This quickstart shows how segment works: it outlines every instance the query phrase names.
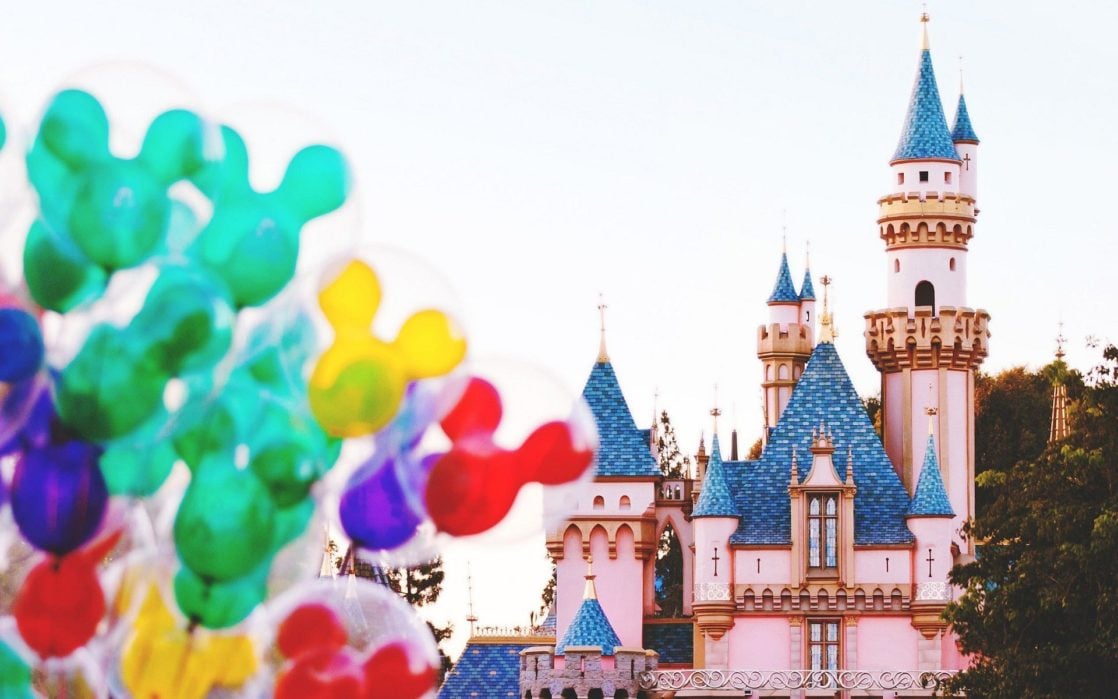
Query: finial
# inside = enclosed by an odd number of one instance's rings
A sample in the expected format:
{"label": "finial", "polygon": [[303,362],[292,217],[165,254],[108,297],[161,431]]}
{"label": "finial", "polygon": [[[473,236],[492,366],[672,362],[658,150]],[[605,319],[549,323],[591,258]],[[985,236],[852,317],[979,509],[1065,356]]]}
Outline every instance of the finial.
{"label": "finial", "polygon": [[791,456],[790,479],[789,483],[792,485],[798,485],[798,475],[797,462],[796,447],[793,445]]}
{"label": "finial", "polygon": [[810,238],[805,243],[805,269],[810,269]]}
{"label": "finial", "polygon": [[597,599],[596,590],[594,582],[596,577],[592,567],[593,559],[592,555],[587,555],[585,559],[587,563],[587,572],[585,576],[586,582],[584,592],[584,599],[588,600]]}
{"label": "finial", "polygon": [[829,276],[825,275],[819,280],[824,288],[823,309],[819,319],[821,327],[820,338],[820,343],[833,343],[834,339],[839,335],[833,324],[833,319],[829,307],[829,287],[833,281]]}
{"label": "finial", "polygon": [[1065,355],[1064,346],[1066,339],[1063,333],[1063,321],[1058,322],[1058,333],[1056,337],[1057,349],[1055,355],[1058,361],[1062,361]]}
{"label": "finial", "polygon": [[964,83],[963,76],[964,72],[963,61],[964,57],[961,53],[958,57],[959,65],[959,86],[960,96],[964,95]]}
{"label": "finial", "polygon": [[716,382],[714,385],[714,407],[711,409],[710,414],[713,419],[713,434],[718,435],[718,417],[723,413],[718,406],[718,386]]}
{"label": "finial", "polygon": [[787,252],[787,209],[782,209],[782,251],[785,255]]}
{"label": "finial", "polygon": [[923,11],[920,18],[920,21],[922,25],[922,41],[921,50],[929,50],[929,43],[927,26],[930,19],[929,13],[927,11],[927,3],[923,3]]}
{"label": "finial", "polygon": [[846,478],[846,485],[854,485],[853,462],[852,445],[848,443],[847,455]]}
{"label": "finial", "polygon": [[474,604],[472,580],[472,572],[470,562],[467,560],[467,574],[468,596],[468,615],[466,619],[470,626],[470,636],[474,637],[475,627],[477,620],[474,611]]}
{"label": "finial", "polygon": [[600,341],[599,354],[597,359],[598,363],[608,363],[609,360],[606,348],[606,338],[605,313],[607,306],[604,301],[604,296],[601,292],[599,295],[599,303],[597,307],[600,313]]}
{"label": "finial", "polygon": [[[928,424],[928,432],[929,436],[934,435],[934,430],[935,418],[938,414],[938,408],[930,406],[926,407],[925,412],[929,417]],[[931,384],[929,384],[929,388],[931,388]]]}

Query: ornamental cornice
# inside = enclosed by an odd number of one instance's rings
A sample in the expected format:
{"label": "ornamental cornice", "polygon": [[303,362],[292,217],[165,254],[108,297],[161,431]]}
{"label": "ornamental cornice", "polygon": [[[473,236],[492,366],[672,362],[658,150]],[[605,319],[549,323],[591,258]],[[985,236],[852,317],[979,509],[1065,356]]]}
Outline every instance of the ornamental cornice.
{"label": "ornamental cornice", "polygon": [[990,317],[986,310],[940,306],[936,315],[931,307],[918,307],[912,311],[903,307],[872,311],[865,314],[866,326],[864,333],[867,354],[880,372],[893,372],[905,369],[974,369],[981,365],[988,353],[989,332],[988,327]]}

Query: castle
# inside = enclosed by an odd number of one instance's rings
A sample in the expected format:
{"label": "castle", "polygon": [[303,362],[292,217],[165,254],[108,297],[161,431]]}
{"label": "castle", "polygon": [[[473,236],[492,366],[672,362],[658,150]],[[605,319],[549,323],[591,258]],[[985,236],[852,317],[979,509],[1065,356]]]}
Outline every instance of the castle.
{"label": "castle", "polygon": [[[766,426],[762,454],[755,460],[738,459],[736,440],[726,455],[715,426],[709,452],[701,445],[695,473],[673,480],[661,476],[648,431],[637,429],[603,340],[583,393],[597,421],[601,441],[594,481],[587,485],[574,511],[548,535],[547,547],[558,568],[554,628],[534,629],[530,635],[475,635],[439,697],[508,697],[765,696],[927,696],[934,681],[967,665],[940,613],[957,592],[947,581],[950,567],[975,555],[962,525],[974,516],[974,379],[988,349],[988,313],[968,306],[966,291],[967,252],[975,230],[979,144],[962,93],[949,129],[934,75],[925,14],[923,44],[900,142],[890,161],[891,189],[879,199],[878,235],[884,243],[887,292],[883,308],[865,313],[865,348],[881,377],[881,433],[879,437],[836,352],[824,276],[821,312],[809,269],[797,291],[786,256],[782,256],[765,323],[757,333]],[[667,617],[659,605],[658,554],[667,527],[682,551],[682,601]]]}

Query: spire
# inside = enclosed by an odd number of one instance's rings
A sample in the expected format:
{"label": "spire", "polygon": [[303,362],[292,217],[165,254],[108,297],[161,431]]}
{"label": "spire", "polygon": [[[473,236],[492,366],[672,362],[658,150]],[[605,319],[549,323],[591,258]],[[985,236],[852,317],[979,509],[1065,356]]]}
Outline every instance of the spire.
{"label": "spire", "polygon": [[712,449],[705,480],[697,503],[691,517],[739,517],[728,484],[721,456],[718,436],[716,432],[712,440]]}
{"label": "spire", "polygon": [[626,401],[611,363],[598,361],[594,364],[584,387],[582,395],[590,409],[598,429],[599,441],[595,473],[599,476],[637,476],[652,479],[660,477],[661,473],[649,449],[648,439],[637,426]]}
{"label": "spire", "polygon": [[953,141],[957,143],[962,142],[978,144],[979,139],[974,130],[970,119],[966,104],[964,95],[960,93],[954,124],[951,135]]}
{"label": "spire", "polygon": [[592,573],[592,558],[587,556],[587,565],[586,584],[583,601],[563,637],[556,646],[555,653],[562,656],[568,647],[600,647],[604,656],[613,656],[616,647],[622,645],[620,640],[605,614],[597,597],[593,581],[596,576]]}
{"label": "spire", "polygon": [[834,327],[832,315],[829,309],[828,291],[832,281],[829,276],[824,275],[820,280],[824,288],[823,307],[822,312],[819,316],[821,330],[819,340],[820,343],[833,343],[834,338],[838,336],[838,332]]}
{"label": "spire", "polygon": [[799,297],[800,301],[811,300],[815,300],[815,294],[812,281],[810,269],[810,248],[808,248],[805,261],[805,267],[804,276]]}
{"label": "spire", "polygon": [[659,431],[658,398],[659,394],[658,389],[654,391],[654,401],[652,415],[652,423],[649,432],[649,448],[654,461],[659,465]]}
{"label": "spire", "polygon": [[716,441],[718,433],[718,419],[722,412],[718,406],[718,388],[716,383],[714,386],[714,405],[710,412],[713,419],[713,432]]}
{"label": "spire", "polygon": [[470,564],[467,560],[467,574],[468,596],[468,615],[466,618],[470,628],[470,638],[474,637],[475,633],[475,627],[477,620],[474,610],[474,604],[472,578],[472,573]]}
{"label": "spire", "polygon": [[939,159],[959,160],[948,128],[934,73],[927,37],[928,14],[924,13],[921,17],[923,39],[919,65],[898,147],[893,157],[893,162],[906,160]]}
{"label": "spire", "polygon": [[790,272],[786,253],[782,253],[780,266],[777,279],[772,292],[768,300],[768,304],[781,303],[797,303],[800,297],[795,288]]}
{"label": "spire", "polygon": [[320,567],[319,578],[336,578],[337,574],[337,568],[335,563],[334,554],[336,546],[329,534],[329,525],[324,523],[323,528],[324,540],[323,555]]}
{"label": "spire", "polygon": [[600,292],[599,297],[599,303],[597,307],[600,313],[600,344],[597,362],[601,364],[609,363],[609,359],[606,346],[605,312],[607,307],[604,301],[604,297]]}
{"label": "spire", "polygon": [[[1058,374],[1054,383],[1053,388],[1049,444],[1064,439],[1069,436],[1069,431],[1067,419],[1067,390],[1062,376]],[[1062,331],[1062,322],[1056,339],[1057,343],[1056,360],[1062,365],[1065,354],[1063,347],[1065,340]]]}
{"label": "spire", "polygon": [[[954,512],[947,497],[936,455],[936,448],[934,434],[928,434],[924,458],[917,484],[910,504],[906,513],[906,517],[954,517]],[[932,417],[935,413],[930,409],[929,414],[929,429],[931,429]]]}
{"label": "spire", "polygon": [[738,442],[738,433],[735,426],[731,432],[731,454],[730,461],[739,461]]}

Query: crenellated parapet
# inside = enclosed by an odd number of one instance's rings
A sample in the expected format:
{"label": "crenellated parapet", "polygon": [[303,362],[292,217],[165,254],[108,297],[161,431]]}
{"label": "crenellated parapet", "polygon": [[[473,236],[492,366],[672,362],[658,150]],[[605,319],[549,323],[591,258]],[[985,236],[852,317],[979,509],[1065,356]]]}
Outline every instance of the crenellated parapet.
{"label": "crenellated parapet", "polygon": [[621,690],[631,697],[637,697],[639,692],[638,677],[643,673],[657,671],[659,655],[655,651],[638,648],[616,647],[609,656],[604,656],[600,647],[567,647],[564,656],[555,657],[553,646],[529,647],[520,652],[520,696],[540,697],[545,690],[557,699],[564,695],[564,691],[572,690],[579,699],[586,699],[595,689],[604,697],[615,697]]}
{"label": "crenellated parapet", "polygon": [[792,323],[794,324],[775,324],[763,325],[758,328],[758,355],[763,358],[772,357],[809,357],[814,345],[811,331],[807,325]]}
{"label": "crenellated parapet", "polygon": [[952,192],[930,192],[923,195],[914,192],[890,194],[879,199],[879,234],[889,250],[907,247],[945,247],[965,250],[973,234],[973,228],[978,211],[973,197]]}
{"label": "crenellated parapet", "polygon": [[985,310],[942,306],[935,315],[932,307],[917,307],[910,316],[907,308],[893,308],[865,313],[866,325],[865,336],[867,354],[878,371],[886,373],[909,369],[976,369],[987,356],[990,333],[988,329],[989,315]]}

